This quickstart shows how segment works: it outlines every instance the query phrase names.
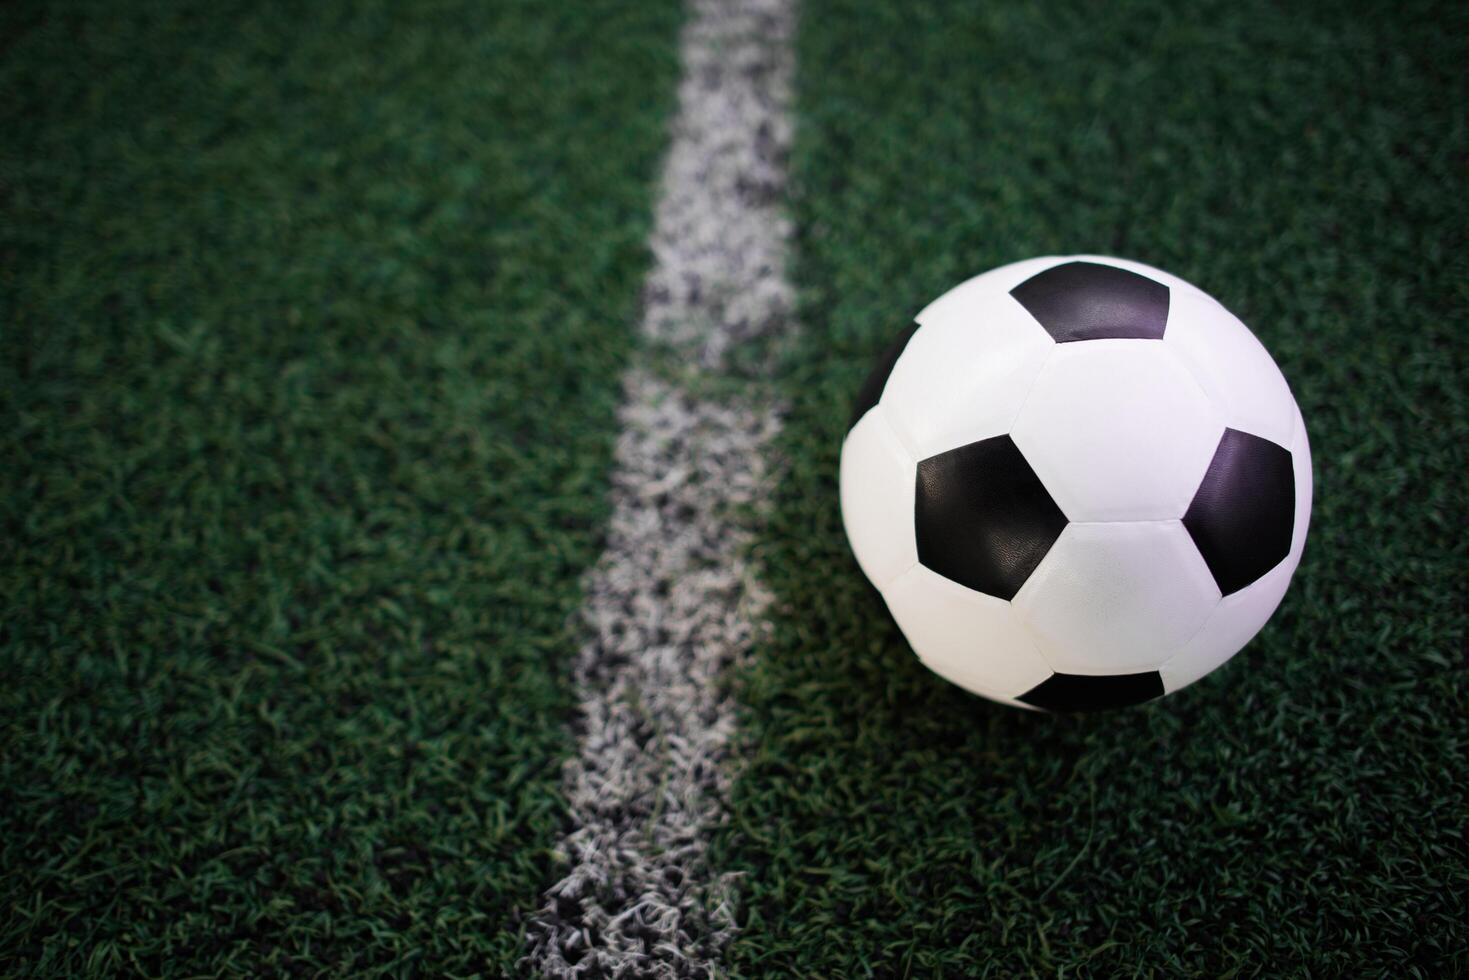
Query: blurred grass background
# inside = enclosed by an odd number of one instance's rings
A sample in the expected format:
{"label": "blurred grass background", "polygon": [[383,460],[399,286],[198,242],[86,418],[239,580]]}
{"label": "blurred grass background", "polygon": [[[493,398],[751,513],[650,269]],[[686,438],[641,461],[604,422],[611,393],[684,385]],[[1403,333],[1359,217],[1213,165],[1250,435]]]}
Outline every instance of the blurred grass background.
{"label": "blurred grass background", "polygon": [[0,6],[0,795],[0,973],[512,973],[519,912],[535,905],[563,813],[557,794],[570,700],[562,676],[578,574],[598,553],[619,372],[630,345],[651,214],[651,189],[677,73],[677,3],[205,2],[14,4]]}
{"label": "blurred grass background", "polygon": [[[1184,7],[1155,0],[958,3],[805,0],[799,55],[798,139],[794,167],[804,339],[786,364],[792,408],[782,445],[787,471],[761,557],[779,598],[775,636],[744,680],[750,760],[739,781],[722,860],[747,874],[735,968],[742,976],[1309,975],[1451,976],[1468,972],[1469,678],[1466,674],[1466,291],[1469,24],[1464,7],[1444,4],[1205,2]],[[1263,634],[1219,674],[1157,705],[1090,717],[1035,717],[966,696],[921,668],[849,556],[837,509],[837,459],[851,400],[878,353],[924,303],[973,273],[1030,255],[1091,251],[1128,256],[1167,268],[1211,291],[1257,332],[1291,381],[1312,436],[1317,480],[1313,529],[1290,595]]]}
{"label": "blurred grass background", "polygon": [[[801,35],[795,194],[804,334],[786,360],[785,477],[760,555],[780,599],[776,634],[743,680],[749,753],[720,857],[748,874],[734,972],[801,976],[1301,972],[1440,976],[1469,971],[1466,712],[1465,375],[1469,17],[1450,4],[1080,3],[805,2]],[[676,76],[676,3],[261,3],[20,3],[0,6],[0,973],[512,973],[519,912],[534,906],[563,813],[556,791],[570,701],[563,673],[578,574],[598,552],[618,374],[631,343],[656,164]],[[1281,611],[1259,639],[1218,675],[1158,705],[1088,718],[1036,718],[969,698],[921,669],[849,558],[836,510],[835,465],[851,396],[886,339],[927,301],[971,273],[1030,254],[1086,250],[1125,254],[1177,271],[1220,297],[1260,334],[1292,382],[1314,439],[1317,508],[1304,563]]]}

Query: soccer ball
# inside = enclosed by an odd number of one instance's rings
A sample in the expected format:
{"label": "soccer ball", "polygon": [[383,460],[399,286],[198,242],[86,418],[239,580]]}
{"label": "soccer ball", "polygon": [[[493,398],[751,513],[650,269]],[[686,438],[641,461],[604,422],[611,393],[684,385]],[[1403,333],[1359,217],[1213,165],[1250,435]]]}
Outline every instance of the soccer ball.
{"label": "soccer ball", "polygon": [[924,665],[968,691],[1017,706],[1069,712],[1139,703],[1182,688],[1222,665],[1258,632],[1279,604],[1302,554],[1311,509],[1312,479],[1308,436],[1291,390],[1267,351],[1237,318],[1199,288],[1156,268],[1107,256],[1041,257],[1001,267],[964,282],[927,306],[884,355],[861,390],[841,454],[840,489],[843,520],[855,556]]}

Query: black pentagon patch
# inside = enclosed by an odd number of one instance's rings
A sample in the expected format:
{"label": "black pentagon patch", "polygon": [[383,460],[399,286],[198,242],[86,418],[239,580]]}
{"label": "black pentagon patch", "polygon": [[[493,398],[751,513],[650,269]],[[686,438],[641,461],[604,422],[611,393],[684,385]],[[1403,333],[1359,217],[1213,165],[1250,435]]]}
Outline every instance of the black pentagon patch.
{"label": "black pentagon patch", "polygon": [[1014,596],[1066,526],[1067,520],[1009,434],[968,444],[919,462],[916,481],[915,524],[919,562],[933,571],[974,590],[1008,600]]}
{"label": "black pentagon patch", "polygon": [[1032,277],[1011,290],[1011,294],[1047,331],[1057,343],[1101,339],[1163,339],[1171,299],[1168,286],[1134,272],[1108,265],[1077,261],[1054,266]]}
{"label": "black pentagon patch", "polygon": [[848,426],[848,432],[879,401],[888,379],[898,359],[913,335],[919,329],[919,324],[915,322],[907,327],[884,352],[859,391]]}
{"label": "black pentagon patch", "polygon": [[1165,690],[1158,671],[1148,672],[1117,675],[1080,675],[1057,673],[1021,696],[1017,700],[1035,707],[1057,712],[1077,712],[1121,707],[1139,704],[1162,696]]}
{"label": "black pentagon patch", "polygon": [[1295,501],[1294,473],[1290,451],[1268,439],[1227,428],[1183,521],[1224,595],[1228,595],[1253,583],[1287,556],[1292,542]]}

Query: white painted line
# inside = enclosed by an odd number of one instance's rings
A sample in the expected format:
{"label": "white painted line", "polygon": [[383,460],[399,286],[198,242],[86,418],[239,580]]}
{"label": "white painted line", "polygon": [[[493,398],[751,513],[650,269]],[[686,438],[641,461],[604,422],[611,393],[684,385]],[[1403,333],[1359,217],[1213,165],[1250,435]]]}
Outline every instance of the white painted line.
{"label": "white painted line", "polygon": [[[526,966],[548,976],[711,977],[734,932],[734,877],[710,866],[707,843],[724,814],[730,786],[735,707],[723,679],[759,636],[769,599],[745,559],[768,483],[767,446],[779,427],[778,409],[762,382],[751,382],[745,399],[708,400],[693,393],[699,375],[717,376],[731,348],[791,328],[792,291],[785,275],[790,226],[782,208],[789,141],[794,0],[693,0],[681,41],[679,107],[660,184],[642,326],[650,356],[626,375],[612,482],[613,509],[606,551],[586,579],[583,617],[588,637],[575,662],[574,679],[580,694],[579,747],[564,773],[573,826],[559,850],[568,867],[528,924]],[[670,352],[693,373],[673,383],[650,366]]]}

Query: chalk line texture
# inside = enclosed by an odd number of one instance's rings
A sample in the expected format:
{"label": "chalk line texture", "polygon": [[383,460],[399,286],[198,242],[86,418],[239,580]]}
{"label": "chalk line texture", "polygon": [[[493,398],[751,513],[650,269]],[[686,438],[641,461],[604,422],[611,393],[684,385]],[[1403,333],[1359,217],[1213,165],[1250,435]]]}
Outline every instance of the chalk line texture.
{"label": "chalk line texture", "polygon": [[527,965],[548,976],[711,977],[735,930],[735,879],[710,865],[707,841],[723,816],[731,780],[735,706],[727,687],[728,674],[758,638],[769,599],[747,557],[770,477],[767,447],[779,428],[779,407],[762,379],[745,379],[740,397],[708,397],[705,381],[725,374],[731,350],[790,331],[793,294],[785,272],[791,228],[783,209],[789,145],[794,5],[790,0],[693,0],[681,40],[682,73],[678,110],[660,184],[643,318],[644,355],[626,375],[612,479],[613,510],[605,553],[587,577],[582,615],[587,638],[576,659],[573,678],[580,696],[577,751],[564,772],[573,826],[559,847],[565,870],[527,926]]}

